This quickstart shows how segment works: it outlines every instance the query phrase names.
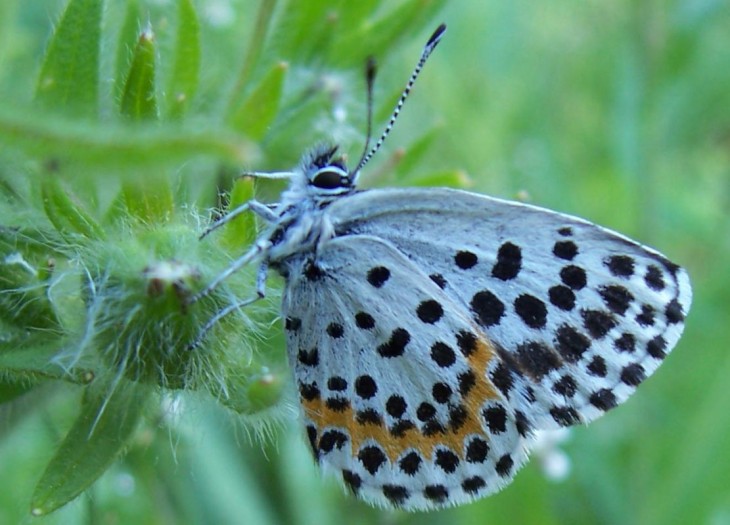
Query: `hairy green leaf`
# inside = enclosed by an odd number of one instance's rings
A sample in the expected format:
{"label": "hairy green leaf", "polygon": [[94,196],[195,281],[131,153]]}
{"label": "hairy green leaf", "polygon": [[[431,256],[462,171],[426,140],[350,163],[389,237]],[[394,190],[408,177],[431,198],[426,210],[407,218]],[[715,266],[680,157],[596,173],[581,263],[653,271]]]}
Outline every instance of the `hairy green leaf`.
{"label": "hairy green leaf", "polygon": [[117,46],[115,62],[115,92],[116,100],[121,100],[127,78],[139,37],[141,14],[138,0],[128,0],[126,3],[126,9],[123,23],[121,25],[117,41]]}
{"label": "hairy green leaf", "polygon": [[98,110],[99,70],[99,54],[101,34],[101,21],[103,0],[70,0],[59,22],[48,46],[41,69],[36,88],[36,100],[48,109],[59,110],[78,116],[95,116]]}
{"label": "hairy green leaf", "polygon": [[240,165],[249,162],[254,150],[252,144],[218,128],[212,127],[184,128],[140,125],[132,128],[124,126],[107,124],[103,126],[82,122],[50,118],[37,114],[0,108],[0,140],[31,155],[45,159],[54,159],[61,167],[71,166],[87,170],[95,167],[127,174],[144,166],[151,167],[186,161],[197,155],[214,156],[231,164]]}
{"label": "hairy green leaf", "polygon": [[231,127],[244,133],[249,137],[255,140],[261,139],[265,134],[272,121],[276,117],[281,97],[284,80],[288,67],[287,63],[279,63],[270,70],[260,83],[239,107],[235,108],[230,115],[229,120]]}
{"label": "hairy green leaf", "polygon": [[78,234],[88,239],[99,239],[104,238],[104,231],[79,200],[73,197],[56,176],[51,174],[44,177],[41,184],[44,208],[49,219],[60,234]]}
{"label": "hairy green leaf", "polygon": [[140,33],[126,80],[122,96],[120,107],[121,114],[134,120],[155,120],[158,115],[155,87],[155,52],[156,52],[154,35],[151,29],[147,28]]}
{"label": "hairy green leaf", "polygon": [[194,4],[189,0],[178,0],[178,9],[179,15],[177,36],[174,52],[172,73],[167,89],[168,105],[168,112],[171,117],[178,118],[184,115],[198,87],[201,55],[200,42],[200,26]]}
{"label": "hairy green leaf", "polygon": [[90,387],[86,389],[79,415],[52,458],[36,487],[31,502],[31,513],[36,516],[48,514],[69,502],[90,486],[122,452],[132,436],[150,396],[150,391],[138,384],[119,383],[109,392]]}

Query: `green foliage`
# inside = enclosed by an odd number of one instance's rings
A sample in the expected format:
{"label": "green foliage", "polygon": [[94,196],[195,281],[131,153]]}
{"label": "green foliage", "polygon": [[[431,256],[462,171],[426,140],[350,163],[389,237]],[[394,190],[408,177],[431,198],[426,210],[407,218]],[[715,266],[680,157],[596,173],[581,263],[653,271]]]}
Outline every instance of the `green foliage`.
{"label": "green foliage", "polygon": [[35,99],[50,111],[64,111],[70,116],[95,116],[98,109],[99,69],[99,51],[103,0],[88,0],[84,1],[73,1],[67,6],[48,46],[38,79]]}
{"label": "green foliage", "polygon": [[145,389],[123,383],[113,385],[111,391],[98,391],[98,384],[86,389],[79,415],[52,458],[37,485],[31,501],[32,514],[38,516],[51,512],[76,497],[101,475],[121,452],[135,430],[142,415],[149,394]]}
{"label": "green foliage", "polygon": [[[32,509],[38,523],[384,523],[726,523],[730,512],[727,490],[727,378],[730,373],[725,326],[730,298],[728,225],[730,97],[729,8],[720,1],[577,3],[566,0],[448,3],[443,0],[311,0],[149,1],[58,0],[41,4],[16,0],[0,3],[0,453],[4,481],[0,493],[0,523],[27,522]],[[376,131],[389,114],[429,31],[444,20],[450,30],[430,61],[388,143],[363,174],[365,185],[459,185],[509,198],[518,196],[555,209],[581,215],[659,247],[688,268],[697,292],[684,339],[656,376],[628,403],[561,445],[573,463],[572,475],[560,484],[545,479],[537,457],[505,492],[470,506],[414,516],[372,509],[348,497],[314,468],[295,420],[287,418],[291,385],[278,311],[278,280],[268,280],[269,299],[239,310],[215,325],[196,349],[189,346],[216,311],[254,293],[255,269],[240,271],[212,295],[192,305],[187,301],[255,239],[256,219],[247,213],[200,241],[210,208],[232,210],[256,193],[262,201],[275,200],[282,184],[235,177],[245,169],[284,170],[295,164],[304,149],[321,140],[337,140],[352,158],[360,153],[365,118],[362,67],[369,54],[381,64],[375,92]]]}

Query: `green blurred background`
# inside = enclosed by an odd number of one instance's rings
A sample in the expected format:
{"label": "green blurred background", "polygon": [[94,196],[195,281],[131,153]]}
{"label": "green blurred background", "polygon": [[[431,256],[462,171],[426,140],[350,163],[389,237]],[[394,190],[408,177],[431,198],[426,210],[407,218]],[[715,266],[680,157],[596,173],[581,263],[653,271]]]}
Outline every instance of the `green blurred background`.
{"label": "green blurred background", "polygon": [[[431,30],[444,21],[449,31],[427,66],[384,149],[364,173],[364,185],[456,184],[495,196],[526,199],[542,206],[584,217],[656,247],[689,270],[696,294],[683,339],[658,372],[624,405],[588,427],[575,429],[553,454],[567,454],[571,472],[561,481],[549,476],[535,457],[504,492],[465,507],[418,515],[372,509],[347,496],[335,481],[320,477],[305,447],[293,407],[244,419],[192,395],[163,393],[161,409],[143,424],[126,454],[84,495],[48,518],[32,518],[28,513],[30,493],[78,407],[78,390],[52,386],[0,409],[0,523],[215,524],[437,524],[517,523],[730,524],[730,336],[727,329],[730,305],[730,3],[720,0],[573,1],[569,0],[423,2],[362,2],[363,18],[345,21],[359,31],[372,19],[405,5],[403,35],[390,41],[344,39],[349,30],[338,17],[342,2],[311,2],[311,10],[331,17],[320,25],[285,15],[291,4],[271,2],[278,17],[250,78],[260,78],[281,59],[290,64],[278,117],[255,141],[257,152],[246,169],[288,170],[306,147],[331,136],[356,157],[361,146],[364,127],[364,95],[361,65],[371,49],[380,61],[380,75],[376,84],[376,129],[380,129]],[[215,129],[251,40],[259,2],[239,0],[195,1],[200,19],[203,55],[200,87],[187,119]],[[30,105],[45,46],[65,1],[4,0],[0,7],[0,109]],[[126,2],[107,1],[102,32],[102,109],[114,107],[112,49]],[[163,71],[173,0],[138,1],[142,21],[149,21],[160,41],[158,60]],[[178,158],[161,172],[215,182],[220,161]],[[8,144],[2,145],[3,172],[22,173],[25,156]],[[213,206],[205,181],[184,194],[193,206]],[[260,352],[282,353],[279,323],[262,340]],[[275,197],[277,186],[260,190]]]}

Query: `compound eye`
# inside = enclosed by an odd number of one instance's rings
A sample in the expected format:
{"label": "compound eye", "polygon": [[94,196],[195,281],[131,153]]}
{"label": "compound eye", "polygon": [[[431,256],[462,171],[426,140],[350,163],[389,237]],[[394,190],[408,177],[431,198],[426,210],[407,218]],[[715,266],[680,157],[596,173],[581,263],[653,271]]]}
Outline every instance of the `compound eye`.
{"label": "compound eye", "polygon": [[345,174],[341,170],[326,169],[322,169],[314,175],[311,181],[312,185],[318,188],[325,189],[334,189],[347,186],[348,182]]}

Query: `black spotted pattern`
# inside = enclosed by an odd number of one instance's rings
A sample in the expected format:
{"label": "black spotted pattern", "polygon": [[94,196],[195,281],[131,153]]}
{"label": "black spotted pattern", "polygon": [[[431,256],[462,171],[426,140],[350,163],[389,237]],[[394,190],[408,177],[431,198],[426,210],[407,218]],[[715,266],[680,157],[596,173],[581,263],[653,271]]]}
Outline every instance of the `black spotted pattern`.
{"label": "black spotted pattern", "polygon": [[327,398],[325,403],[328,408],[336,412],[343,412],[347,410],[350,406],[349,402],[347,398],[339,397],[333,397],[331,398]]}
{"label": "black spotted pattern", "polygon": [[361,477],[357,474],[349,470],[343,470],[342,475],[343,481],[348,488],[353,494],[357,494],[362,485],[362,481]]}
{"label": "black spotted pattern", "polygon": [[521,268],[522,262],[522,258],[521,249],[516,245],[510,242],[506,242],[500,246],[497,255],[497,259],[492,269],[492,276],[498,279],[505,281],[513,279],[517,276]]}
{"label": "black spotted pattern", "polygon": [[447,368],[453,365],[456,360],[456,354],[452,348],[443,342],[435,342],[431,348],[431,357],[436,364],[443,368]]}
{"label": "black spotted pattern", "polygon": [[343,397],[334,397],[332,398],[327,398],[325,403],[328,408],[333,411],[338,412],[344,412],[350,408],[350,403],[348,399]]}
{"label": "black spotted pattern", "polygon": [[469,443],[466,450],[465,460],[470,463],[483,463],[487,458],[490,449],[488,443],[483,439],[475,436]]}
{"label": "black spotted pattern", "polygon": [[454,258],[456,265],[463,270],[467,270],[474,267],[478,262],[477,255],[469,251],[458,251]]}
{"label": "black spotted pattern", "polygon": [[371,376],[367,375],[362,375],[357,377],[355,381],[355,391],[357,395],[363,399],[369,399],[376,395],[378,389],[375,380]]}
{"label": "black spotted pattern", "polygon": [[666,356],[666,350],[667,344],[665,339],[660,335],[658,335],[647,343],[647,351],[649,355],[656,359],[664,359]]}
{"label": "black spotted pattern", "polygon": [[347,381],[343,378],[339,376],[333,376],[328,379],[327,385],[329,390],[334,391],[345,391],[347,388]]}
{"label": "black spotted pattern", "polygon": [[609,257],[604,260],[604,264],[608,267],[609,271],[615,276],[625,278],[633,276],[635,263],[633,258],[625,255],[615,255]]}
{"label": "black spotted pattern", "polygon": [[515,310],[518,315],[527,326],[534,329],[541,329],[546,325],[547,317],[547,309],[545,305],[540,299],[528,294],[522,294],[515,299],[514,304]]}
{"label": "black spotted pattern", "polygon": [[337,430],[328,430],[322,434],[319,443],[319,449],[322,453],[326,454],[330,452],[334,449],[341,449],[343,445],[347,443],[349,437],[344,433]]}
{"label": "black spotted pattern", "polygon": [[420,455],[416,452],[410,452],[400,459],[398,463],[399,467],[401,471],[408,475],[413,476],[417,473],[422,463],[422,459]]}
{"label": "black spotted pattern", "polygon": [[450,450],[446,449],[437,449],[435,456],[435,464],[447,473],[453,473],[459,465],[459,459],[457,455]]}
{"label": "black spotted pattern", "polygon": [[667,306],[665,310],[665,314],[667,318],[668,323],[673,324],[677,324],[683,322],[684,318],[684,314],[682,310],[681,306],[677,300],[673,299]]}
{"label": "black spotted pattern", "polygon": [[459,391],[462,397],[467,395],[476,384],[476,376],[472,370],[468,370],[458,375]]}
{"label": "black spotted pattern", "polygon": [[457,344],[460,350],[465,357],[469,357],[471,355],[476,351],[477,347],[477,338],[472,332],[466,331],[460,331],[457,335]]}
{"label": "black spotted pattern", "polygon": [[508,477],[511,473],[514,462],[512,458],[509,454],[505,454],[496,462],[495,469],[498,474],[503,477]]}
{"label": "black spotted pattern", "polygon": [[618,351],[628,353],[633,353],[635,350],[636,342],[635,335],[628,333],[624,333],[617,338],[614,342],[615,347]]}
{"label": "black spotted pattern", "polygon": [[356,415],[356,420],[358,424],[363,425],[373,425],[380,426],[383,422],[381,415],[375,410],[370,408],[364,410],[358,411]]}
{"label": "black spotted pattern", "polygon": [[623,316],[629,307],[634,299],[633,295],[625,287],[618,285],[610,285],[599,288],[599,293],[609,310],[615,314]]}
{"label": "black spotted pattern", "polygon": [[313,367],[319,365],[319,356],[317,347],[309,351],[303,350],[299,350],[297,357],[297,359],[302,365]]}
{"label": "black spotted pattern", "polygon": [[368,271],[367,278],[368,282],[374,287],[379,288],[383,286],[390,277],[390,271],[387,267],[380,266],[372,268]]}
{"label": "black spotted pattern", "polygon": [[432,274],[428,277],[440,288],[443,289],[446,287],[447,283],[443,275],[435,273],[436,274]]}
{"label": "black spotted pattern", "polygon": [[565,324],[560,326],[556,332],[557,338],[556,348],[560,355],[567,361],[571,363],[575,363],[580,360],[584,353],[587,351],[591,344],[590,340],[586,336],[570,325]]}
{"label": "black spotted pattern", "polygon": [[446,430],[441,423],[434,419],[424,422],[422,429],[423,436],[430,437],[436,435],[441,435],[445,434]]}
{"label": "black spotted pattern", "polygon": [[587,310],[581,310],[581,315],[583,319],[583,323],[590,336],[596,339],[602,338],[612,329],[617,325],[617,321],[611,313],[599,310]]}
{"label": "black spotted pattern", "polygon": [[344,329],[342,325],[338,323],[333,322],[327,326],[326,330],[329,336],[335,339],[343,338],[344,333]]}
{"label": "black spotted pattern", "polygon": [[402,486],[389,484],[385,484],[383,487],[383,494],[393,505],[398,506],[402,505],[409,498],[409,494],[407,489]]}
{"label": "black spotted pattern", "polygon": [[424,490],[424,497],[427,499],[437,503],[441,503],[445,502],[448,498],[448,492],[446,488],[442,485],[427,485]]}
{"label": "black spotted pattern", "polygon": [[500,362],[490,374],[490,378],[495,387],[500,390],[501,393],[507,397],[514,384],[512,372],[504,362]]}
{"label": "black spotted pattern", "polygon": [[392,358],[400,356],[404,353],[406,345],[410,342],[411,338],[409,332],[402,328],[396,328],[392,333],[388,341],[378,346],[377,349],[378,354],[386,358]]}
{"label": "black spotted pattern", "polygon": [[642,307],[641,311],[636,317],[636,321],[641,325],[646,327],[654,325],[655,319],[655,310],[650,306],[645,303]]}
{"label": "black spotted pattern", "polygon": [[587,369],[588,373],[596,377],[606,377],[607,373],[607,365],[604,358],[600,356],[594,356],[590,363],[588,364]]}
{"label": "black spotted pattern", "polygon": [[410,430],[416,428],[415,424],[409,420],[399,420],[396,424],[392,426],[389,430],[392,436],[396,438],[402,438]]}
{"label": "black spotted pattern", "polygon": [[456,432],[465,424],[468,417],[468,413],[466,409],[463,405],[459,404],[460,405],[452,405],[449,409],[449,420],[448,424],[452,432]]}
{"label": "black spotted pattern", "polygon": [[447,383],[439,382],[433,385],[432,390],[432,395],[434,399],[437,403],[443,404],[448,403],[452,394],[452,390]]}
{"label": "black spotted pattern", "polygon": [[553,418],[559,425],[564,426],[569,426],[574,425],[580,422],[580,417],[578,413],[574,408],[565,406],[563,407],[556,407],[551,408],[550,413]]}
{"label": "black spotted pattern", "polygon": [[547,374],[561,366],[562,362],[559,356],[543,343],[533,341],[518,345],[516,355],[520,370],[537,381],[539,381]]}
{"label": "black spotted pattern", "polygon": [[476,319],[481,325],[486,327],[493,326],[499,323],[505,312],[505,305],[493,293],[487,290],[483,290],[475,294],[471,301],[470,306],[476,317]]}
{"label": "black spotted pattern", "polygon": [[361,449],[358,453],[358,458],[368,472],[373,476],[387,460],[387,457],[381,449],[375,446],[368,446]]}
{"label": "black spotted pattern", "polygon": [[311,450],[316,460],[319,458],[319,451],[317,445],[317,428],[312,425],[307,425],[306,429],[308,441]]}
{"label": "black spotted pattern", "polygon": [[439,302],[435,300],[425,300],[419,304],[416,311],[417,315],[422,322],[429,324],[433,324],[440,320],[444,313],[443,308]]}
{"label": "black spotted pattern", "polygon": [[416,413],[417,418],[421,421],[425,422],[433,419],[436,414],[436,410],[434,406],[427,402],[422,402],[418,407]]}
{"label": "black spotted pattern", "polygon": [[622,382],[630,386],[638,386],[646,377],[645,371],[641,365],[637,363],[633,363],[628,365],[622,369],[621,375],[620,377]]}
{"label": "black spotted pattern", "polygon": [[575,380],[572,376],[568,375],[563,375],[559,380],[555,382],[552,389],[556,394],[561,395],[567,398],[572,398],[575,394],[577,390],[577,384]]}
{"label": "black spotted pattern", "polygon": [[503,406],[498,405],[486,408],[482,411],[482,415],[491,432],[497,434],[502,433],[506,431],[507,413]]}
{"label": "black spotted pattern", "polygon": [[585,270],[575,265],[570,265],[561,269],[560,274],[561,279],[564,284],[573,290],[580,290],[586,286],[587,282],[587,276]]}
{"label": "black spotted pattern", "polygon": [[299,388],[300,394],[303,399],[307,401],[314,401],[320,397],[320,391],[316,383],[309,384],[305,383],[300,383]]}
{"label": "black spotted pattern", "polygon": [[398,395],[391,395],[386,402],[386,410],[388,414],[395,418],[401,418],[407,409],[407,404],[405,400],[402,396]]}
{"label": "black spotted pattern", "polygon": [[557,285],[550,288],[548,294],[551,304],[565,311],[569,311],[573,309],[575,305],[576,299],[575,293],[568,287],[564,285]]}
{"label": "black spotted pattern", "polygon": [[532,427],[524,413],[520,411],[515,411],[515,424],[518,432],[520,436],[525,437],[532,431]]}
{"label": "black spotted pattern", "polygon": [[572,241],[559,241],[554,244],[553,250],[553,254],[557,257],[561,259],[568,260],[573,260],[578,253],[578,248],[576,244]]}
{"label": "black spotted pattern", "polygon": [[647,286],[651,289],[656,291],[660,291],[665,288],[665,284],[663,276],[661,270],[657,267],[653,265],[649,265],[646,272],[644,279]]}
{"label": "black spotted pattern", "polygon": [[375,321],[373,317],[369,314],[365,312],[360,312],[355,315],[355,320],[357,327],[364,330],[369,330],[375,327]]}
{"label": "black spotted pattern", "polygon": [[462,483],[462,489],[467,493],[471,494],[475,494],[487,485],[484,479],[478,476],[474,476],[466,479]]}
{"label": "black spotted pattern", "polygon": [[613,393],[610,389],[601,389],[591,394],[589,400],[591,404],[600,409],[606,411],[616,406],[618,401]]}

